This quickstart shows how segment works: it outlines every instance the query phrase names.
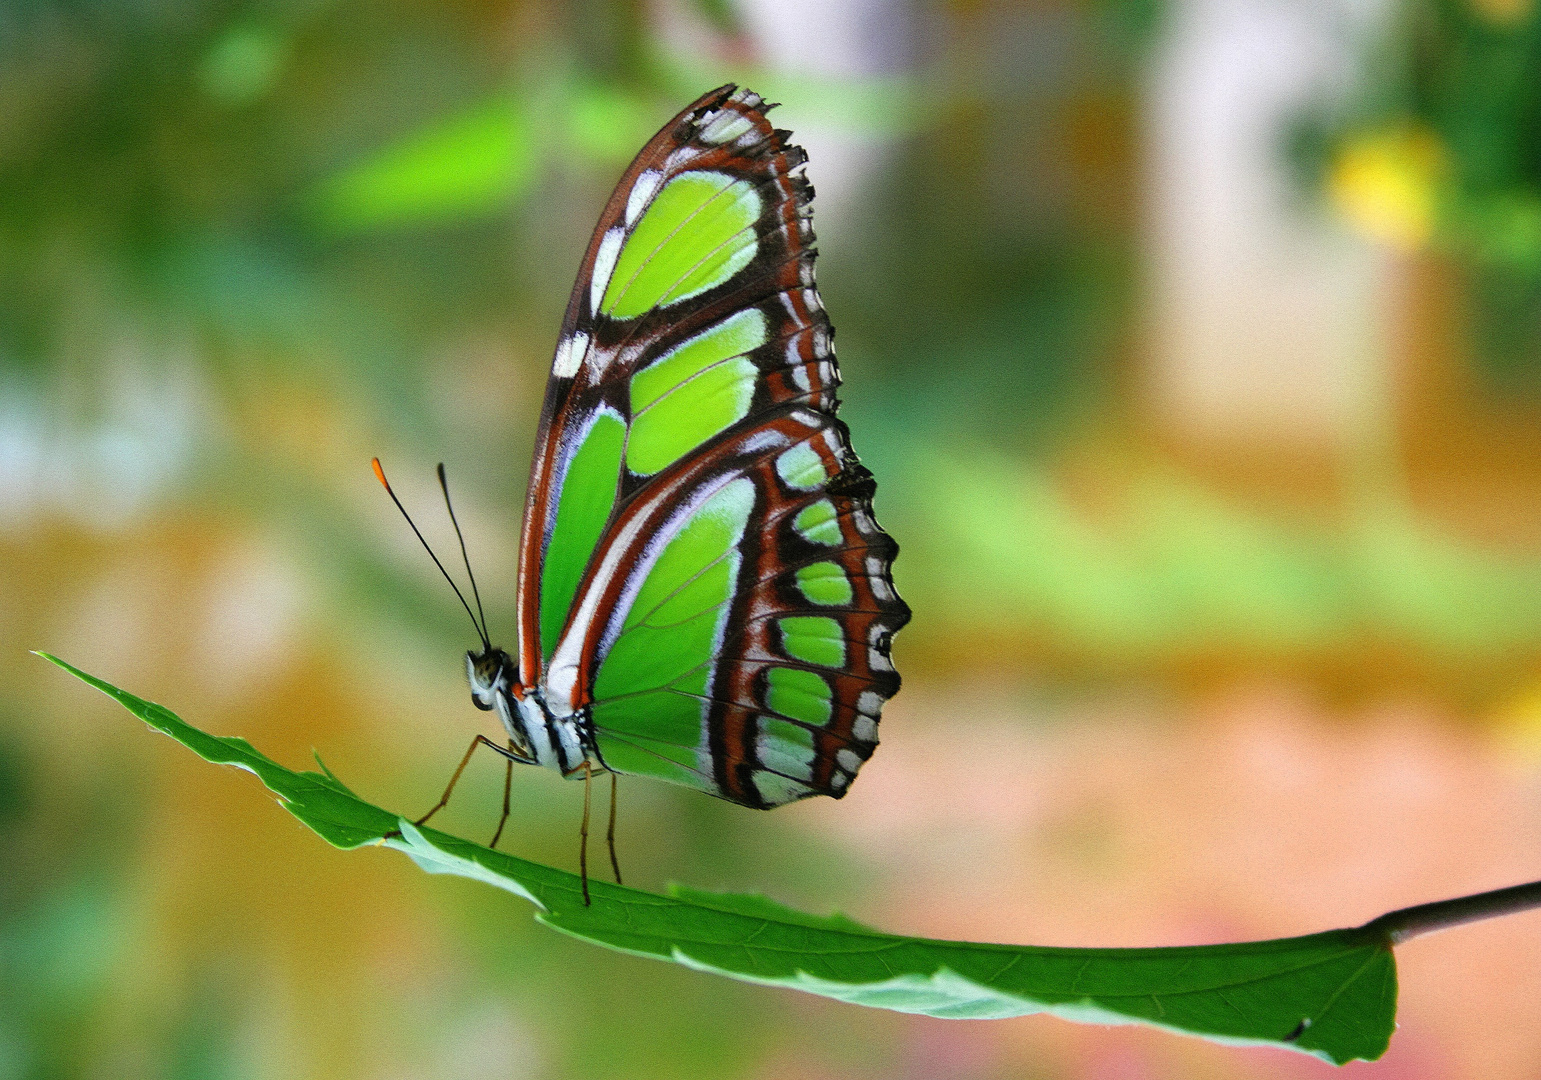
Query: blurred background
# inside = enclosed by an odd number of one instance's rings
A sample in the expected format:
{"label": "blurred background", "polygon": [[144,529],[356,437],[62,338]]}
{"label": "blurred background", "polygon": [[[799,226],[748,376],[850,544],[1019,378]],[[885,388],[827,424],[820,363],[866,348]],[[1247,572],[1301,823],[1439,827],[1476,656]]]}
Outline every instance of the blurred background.
{"label": "blurred background", "polygon": [[[452,551],[432,475],[446,462],[495,635],[512,646],[516,534],[537,411],[571,280],[599,209],[631,155],[680,106],[730,78],[768,95],[812,156],[824,299],[836,325],[854,443],[879,478],[878,513],[904,549],[894,573],[916,616],[895,647],[906,686],[884,715],[883,746],[849,796],[758,814],[663,785],[622,780],[620,852],[630,883],[744,890],[914,934],[1059,945],[1163,945],[1275,937],[1358,923],[1391,908],[1541,877],[1541,17],[1534,0],[449,0],[109,0],[7,0],[0,21],[0,1078],[925,1078],[1299,1078],[1333,1071],[1305,1056],[1041,1018],[965,1023],[879,1013],[603,952],[534,926],[528,904],[472,882],[426,877],[395,853],[333,851],[279,809],[251,777],[206,765],[26,652],[41,647],[298,768],[316,752],[362,796],[411,814],[431,806],[472,732],[492,729],[466,699],[464,615],[369,473],[377,453],[430,538]],[[1389,1079],[1541,1075],[1541,915],[1457,930],[1401,948],[1402,1025],[1384,1061],[1345,1070]],[[507,851],[573,867],[582,790],[532,768],[518,773]],[[478,839],[494,825],[502,770],[479,760],[441,824]]]}

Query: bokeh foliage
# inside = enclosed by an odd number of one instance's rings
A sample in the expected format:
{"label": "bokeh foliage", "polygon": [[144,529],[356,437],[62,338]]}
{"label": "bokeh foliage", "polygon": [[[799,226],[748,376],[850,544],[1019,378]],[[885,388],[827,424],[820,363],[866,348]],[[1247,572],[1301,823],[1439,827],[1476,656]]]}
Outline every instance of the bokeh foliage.
{"label": "bokeh foliage", "polygon": [[[475,723],[459,667],[469,628],[368,473],[377,452],[414,509],[433,507],[432,462],[447,462],[495,629],[512,627],[513,544],[542,384],[574,269],[615,176],[654,127],[708,87],[733,78],[786,103],[777,118],[811,148],[824,297],[835,324],[855,445],[879,478],[878,513],[904,549],[895,571],[918,616],[896,643],[908,701],[925,702],[941,754],[977,689],[1141,687],[1158,697],[1262,675],[1315,694],[1423,694],[1482,712],[1524,690],[1541,656],[1541,572],[1525,525],[1464,530],[1464,505],[1434,518],[1395,482],[1296,500],[1265,485],[1226,485],[1150,432],[1141,397],[1151,273],[1143,245],[1142,78],[1172,25],[1170,2],[897,5],[880,13],[910,26],[911,52],[865,66],[797,60],[823,46],[796,27],[754,28],[748,5],[371,0],[13,0],[0,10],[0,639],[0,1077],[484,1074],[493,1069],[578,1076],[764,1075],[774,1060],[797,1075],[893,1075],[944,1036],[806,1001],[580,946],[540,931],[489,891],[323,850],[243,786],[200,774],[38,675],[28,648],[48,647],[298,762],[312,749],[402,806],[430,805]],[[1490,367],[1533,365],[1532,137],[1534,9],[1494,22],[1480,5],[1406,2],[1363,70],[1363,96],[1315,118],[1313,186],[1350,215],[1368,186],[1378,215],[1427,208],[1421,253],[1444,252],[1474,268],[1473,298],[1517,296],[1488,322],[1520,343],[1483,345]],[[646,881],[765,891],[812,909],[897,889],[907,864],[798,817],[736,814],[712,801],[641,785],[623,789],[623,859]],[[557,866],[573,862],[575,790],[526,774],[516,783],[512,851]],[[446,824],[473,836],[496,814],[499,776],[472,775]],[[948,774],[960,794],[1020,787],[986,760]],[[1205,923],[1178,928],[1194,940],[1244,936]],[[439,545],[453,537],[426,509],[423,523]],[[1073,1064],[1033,1060],[1045,1075],[1075,1075]],[[969,1077],[1022,1072],[985,1061]],[[862,789],[830,812],[860,814]]]}
{"label": "bokeh foliage", "polygon": [[1498,380],[1533,392],[1541,379],[1541,80],[1541,15],[1529,0],[1403,0],[1365,46],[1365,60],[1356,89],[1349,97],[1302,119],[1294,138],[1312,179],[1361,229],[1408,249],[1434,248],[1457,260],[1468,272],[1477,355]]}

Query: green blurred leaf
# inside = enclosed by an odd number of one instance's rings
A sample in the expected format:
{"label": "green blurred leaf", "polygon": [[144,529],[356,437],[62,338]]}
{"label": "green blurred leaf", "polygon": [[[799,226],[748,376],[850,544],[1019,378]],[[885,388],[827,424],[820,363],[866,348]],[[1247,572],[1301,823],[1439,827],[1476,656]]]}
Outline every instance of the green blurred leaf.
{"label": "green blurred leaf", "polygon": [[731,0],[692,0],[689,6],[712,28],[722,34],[741,34],[743,30],[740,17]]}
{"label": "green blurred leaf", "polygon": [[[542,164],[559,153],[609,170],[629,162],[670,114],[669,109],[620,85],[576,76],[558,83],[540,105],[508,93],[432,124],[325,180],[312,194],[313,212],[322,225],[340,233],[462,219],[514,205],[531,188]],[[848,81],[754,73],[749,82],[799,106],[799,115],[855,131],[893,134],[914,127],[918,110],[916,90],[906,80],[894,78]],[[668,82],[681,88],[675,96],[684,100],[727,80],[724,69],[692,62],[672,71]]]}
{"label": "green blurred leaf", "polygon": [[990,446],[953,440],[951,449],[905,459],[905,483],[894,485],[887,504],[906,534],[919,537],[907,547],[900,587],[913,606],[945,609],[960,623],[1016,612],[1059,646],[1082,651],[1101,672],[1201,653],[1219,644],[1254,655],[1325,655],[1367,638],[1399,642],[1457,678],[1486,659],[1524,650],[1541,634],[1541,560],[1486,549],[1429,527],[1397,506],[1395,492],[1372,489],[1360,494],[1343,522],[1287,521],[1243,507],[1160,465],[1128,465],[1128,479],[1102,496],[1095,511],[1049,466],[1026,466]]}
{"label": "green blurred leaf", "polygon": [[894,138],[915,132],[941,113],[941,99],[916,76],[909,74],[880,74],[848,77],[830,76],[803,71],[783,71],[739,63],[725,63],[696,55],[687,55],[657,47],[650,57],[652,76],[672,100],[688,101],[715,86],[732,82],[761,94],[766,100],[786,106],[787,114],[771,116],[775,123],[791,123],[786,117],[795,116],[799,129],[809,125],[861,136]]}
{"label": "green blurred leaf", "polygon": [[566,110],[568,132],[574,149],[594,161],[607,166],[624,165],[630,162],[667,117],[667,113],[661,114],[653,102],[613,85],[579,81],[569,89]]}
{"label": "green blurred leaf", "polygon": [[538,906],[537,920],[576,938],[632,954],[663,959],[748,982],[792,988],[856,1004],[945,1018],[999,1018],[1042,1012],[1081,1022],[1146,1024],[1232,1043],[1268,1044],[1307,1052],[1333,1063],[1380,1057],[1394,1027],[1397,977],[1386,933],[1365,927],[1270,941],[1210,946],[1139,949],[1048,948],[921,939],[878,933],[839,915],[820,917],[800,913],[758,896],[724,895],[677,888],[665,896],[592,880],[593,904],[585,908],[577,876],[425,828],[363,801],[328,773],[290,771],[265,757],[240,738],[211,736],[185,723],[163,707],[128,694],[53,657],[40,654],[116,700],[135,715],[212,762],[234,765],[255,773],[294,814],[330,843],[346,849],[379,843],[405,852],[426,871],[474,878],[522,896]]}
{"label": "green blurred leaf", "polygon": [[326,180],[315,193],[316,215],[325,226],[344,232],[468,217],[510,205],[526,192],[535,176],[539,158],[536,148],[536,126],[527,108],[505,95],[445,119]]}
{"label": "green blurred leaf", "polygon": [[287,58],[288,46],[284,36],[274,27],[248,22],[242,22],[232,27],[216,40],[204,55],[199,71],[199,78],[205,90],[212,98],[234,106],[260,98],[273,87]]}

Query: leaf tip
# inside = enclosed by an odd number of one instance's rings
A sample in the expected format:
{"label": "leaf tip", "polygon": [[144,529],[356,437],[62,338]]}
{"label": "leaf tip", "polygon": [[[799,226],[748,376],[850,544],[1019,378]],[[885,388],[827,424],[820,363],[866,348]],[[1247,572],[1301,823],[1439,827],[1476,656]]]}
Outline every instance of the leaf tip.
{"label": "leaf tip", "polygon": [[32,654],[46,660],[83,681],[94,684],[93,678],[77,667],[44,650],[31,650]]}

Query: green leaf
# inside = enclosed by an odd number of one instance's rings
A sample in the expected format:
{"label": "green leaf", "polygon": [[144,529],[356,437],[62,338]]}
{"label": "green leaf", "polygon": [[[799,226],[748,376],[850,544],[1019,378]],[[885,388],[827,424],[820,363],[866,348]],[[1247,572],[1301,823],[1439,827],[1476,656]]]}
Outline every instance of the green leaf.
{"label": "green leaf", "polygon": [[862,1005],[947,1018],[1000,1018],[1040,1012],[1091,1023],[1142,1023],[1229,1043],[1266,1044],[1304,1051],[1336,1064],[1381,1056],[1394,1028],[1396,977],[1389,935],[1374,925],[1280,940],[1210,946],[1138,949],[1053,948],[932,940],[879,933],[840,915],[820,917],[797,912],[759,896],[716,894],[676,887],[666,896],[591,880],[592,906],[584,907],[578,876],[505,854],[410,822],[358,798],[328,772],[295,772],[276,764],[238,737],[214,737],[187,724],[163,707],[126,693],[47,654],[39,654],[112,697],[141,719],[210,761],[238,766],[256,774],[290,811],[327,841],[343,849],[378,843],[404,852],[426,871],[471,877],[522,896],[538,907],[537,920],[574,937],[631,954],[662,959],[747,982],[786,987]]}

